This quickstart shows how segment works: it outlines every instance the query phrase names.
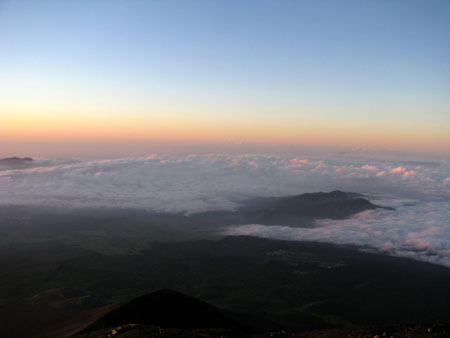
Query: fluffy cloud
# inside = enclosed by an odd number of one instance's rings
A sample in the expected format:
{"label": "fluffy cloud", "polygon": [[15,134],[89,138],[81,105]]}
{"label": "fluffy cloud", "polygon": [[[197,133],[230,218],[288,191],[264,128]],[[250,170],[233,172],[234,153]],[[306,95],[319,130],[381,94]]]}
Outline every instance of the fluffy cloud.
{"label": "fluffy cloud", "polygon": [[0,172],[0,205],[30,205],[73,208],[87,207],[136,208],[165,212],[193,213],[210,210],[231,210],[237,207],[242,200],[256,196],[282,196],[318,191],[344,190],[363,193],[376,204],[397,207],[396,211],[381,210],[365,213],[345,221],[327,221],[320,223],[316,229],[306,229],[253,225],[232,229],[233,234],[251,234],[256,236],[367,245],[394,254],[430,260],[449,265],[450,235],[450,168],[446,161],[382,160],[386,157],[361,158],[340,156],[250,156],[209,154],[211,155],[153,156],[142,158],[72,162],[54,162],[47,160],[42,162],[43,166],[24,170],[9,170]]}
{"label": "fluffy cloud", "polygon": [[393,255],[413,258],[434,263],[450,266],[450,204],[446,202],[432,202],[428,203],[411,205],[406,203],[397,207],[396,211],[380,210],[363,212],[350,219],[338,221],[327,220],[318,222],[317,227],[310,229],[281,226],[270,226],[255,224],[231,227],[224,232],[229,235],[247,235],[284,240],[315,241],[339,244],[354,244],[376,249],[381,252]]}
{"label": "fluffy cloud", "polygon": [[[413,170],[407,170],[405,167],[399,166],[390,170],[391,174],[395,174],[400,175],[404,178],[409,178],[416,175],[417,173],[417,171]],[[421,166],[419,166],[415,168],[417,169],[421,169]]]}
{"label": "fluffy cloud", "polygon": [[377,170],[377,167],[376,167],[372,165],[370,165],[366,164],[362,166],[363,169],[372,170],[370,171],[374,170]]}
{"label": "fluffy cloud", "polygon": [[220,209],[229,210],[235,208],[242,199],[255,196],[278,196],[316,191],[328,191],[338,189],[363,193],[392,195],[398,197],[431,200],[448,198],[450,194],[450,185],[441,183],[448,181],[449,167],[444,163],[435,163],[416,169],[417,165],[413,162],[409,167],[391,162],[386,163],[379,161],[372,163],[353,159],[282,156],[231,156],[210,154],[210,155],[166,156],[151,156],[143,158],[73,162],[50,165],[48,161],[43,162],[45,166],[24,170],[13,170],[0,172],[0,205],[42,205],[68,207],[108,207],[141,208],[157,211],[176,212],[195,212]]}

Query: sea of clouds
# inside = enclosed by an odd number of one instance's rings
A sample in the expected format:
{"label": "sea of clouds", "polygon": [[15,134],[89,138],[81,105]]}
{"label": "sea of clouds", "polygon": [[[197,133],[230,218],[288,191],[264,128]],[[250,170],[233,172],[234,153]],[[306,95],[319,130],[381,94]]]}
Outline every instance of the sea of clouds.
{"label": "sea of clouds", "polygon": [[233,235],[250,235],[270,238],[320,241],[343,244],[356,244],[378,249],[391,254],[411,257],[450,266],[450,164],[448,160],[436,158],[432,160],[408,159],[382,156],[351,156],[347,154],[324,156],[227,155],[210,154],[206,155],[154,155],[146,157],[90,161],[67,161],[39,160],[34,164],[38,167],[22,170],[0,170],[0,205],[28,205],[64,208],[134,208],[160,212],[191,214],[211,210],[234,210],[244,200],[251,197],[282,196],[308,192],[340,190],[363,193],[375,204],[395,207],[395,211],[384,210],[366,211],[348,220],[338,221],[327,220],[318,222],[316,228],[312,229],[258,225],[231,226],[224,232]]}

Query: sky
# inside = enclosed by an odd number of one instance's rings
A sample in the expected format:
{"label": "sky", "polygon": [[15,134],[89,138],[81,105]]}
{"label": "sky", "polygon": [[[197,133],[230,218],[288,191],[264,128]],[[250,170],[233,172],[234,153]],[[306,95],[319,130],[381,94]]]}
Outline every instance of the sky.
{"label": "sky", "polygon": [[0,0],[0,155],[38,156],[94,153],[100,156],[115,149],[126,154],[140,144],[142,154],[161,145],[220,145],[227,144],[292,145],[322,147],[358,147],[450,152],[450,1],[118,1],[44,1]]}

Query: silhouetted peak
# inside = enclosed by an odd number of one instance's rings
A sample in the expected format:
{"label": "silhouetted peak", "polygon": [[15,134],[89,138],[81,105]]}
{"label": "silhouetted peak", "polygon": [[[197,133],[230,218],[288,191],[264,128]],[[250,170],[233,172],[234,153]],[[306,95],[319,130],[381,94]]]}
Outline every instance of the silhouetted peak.
{"label": "silhouetted peak", "polygon": [[163,289],[133,299],[130,301],[119,305],[87,328],[85,332],[98,329],[132,323],[139,324],[170,328],[223,328],[238,329],[239,325],[223,314],[215,307],[205,302],[198,299],[173,290]]}

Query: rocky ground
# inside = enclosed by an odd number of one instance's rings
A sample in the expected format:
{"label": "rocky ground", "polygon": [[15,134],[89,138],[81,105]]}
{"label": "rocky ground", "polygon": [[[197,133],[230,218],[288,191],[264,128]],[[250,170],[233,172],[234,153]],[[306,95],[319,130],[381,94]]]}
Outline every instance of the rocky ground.
{"label": "rocky ground", "polygon": [[401,338],[450,337],[450,324],[420,324],[422,325],[378,327],[367,327],[343,329],[335,329],[317,330],[301,333],[288,331],[270,332],[259,334],[248,334],[237,333],[227,329],[171,329],[155,327],[142,327],[138,326],[126,328],[122,326],[100,330],[87,334],[74,336],[78,338],[110,338],[114,337],[127,338],[160,338],[164,337],[179,338],[191,337],[220,338],[230,337],[277,338],[289,337],[296,338],[378,338],[386,337],[391,338]]}

